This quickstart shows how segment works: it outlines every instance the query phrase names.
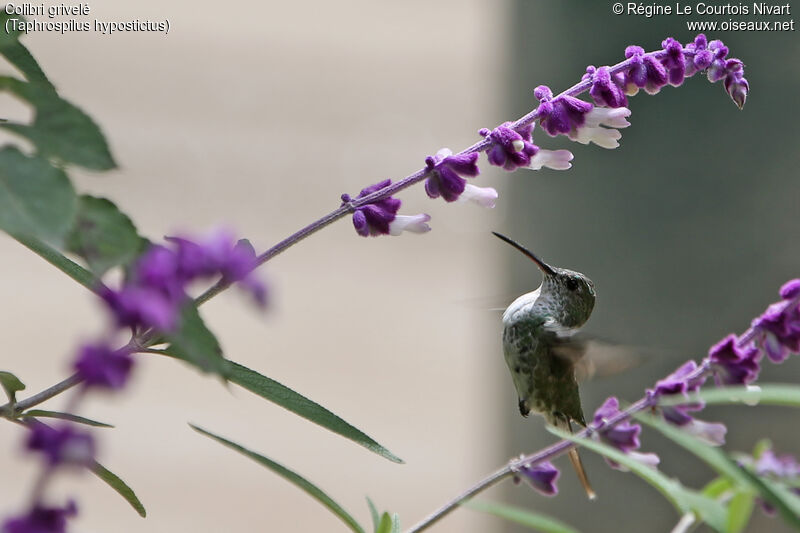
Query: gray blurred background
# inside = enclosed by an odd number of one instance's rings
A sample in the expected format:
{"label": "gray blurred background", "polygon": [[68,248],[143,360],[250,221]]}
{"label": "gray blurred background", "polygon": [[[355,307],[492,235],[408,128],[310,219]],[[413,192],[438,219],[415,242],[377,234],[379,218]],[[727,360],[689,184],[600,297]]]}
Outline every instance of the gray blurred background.
{"label": "gray blurred background", "polygon": [[[76,531],[344,531],[345,527],[308,497],[271,473],[190,431],[189,420],[271,457],[313,480],[366,525],[366,495],[410,525],[509,458],[552,442],[539,420],[521,420],[501,353],[499,308],[541,282],[531,264],[489,235],[491,228],[503,230],[557,265],[583,271],[595,281],[600,299],[587,329],[594,334],[660,354],[623,375],[584,384],[583,403],[589,413],[611,393],[629,401],[688,357],[698,357],[728,331],[740,331],[773,299],[780,284],[798,273],[796,205],[798,49],[797,33],[765,34],[717,33],[746,64],[751,91],[745,111],[739,112],[721,88],[696,75],[682,87],[631,99],[632,121],[617,151],[586,147],[536,134],[542,146],[574,150],[573,170],[508,173],[487,168],[475,184],[496,187],[501,196],[495,211],[428,200],[419,186],[402,194],[405,213],[429,212],[434,230],[426,235],[364,240],[355,236],[349,221],[341,221],[269,263],[263,271],[272,288],[271,310],[259,315],[234,290],[202,308],[229,357],[306,394],[364,430],[407,461],[394,465],[235,387],[228,388],[173,361],[143,358],[132,387],[120,395],[86,401],[81,412],[118,426],[102,433],[101,460],[130,483],[148,508],[148,519],[137,517],[118,496],[90,476],[59,478],[53,496],[77,495],[82,508]],[[458,150],[474,142],[477,129],[520,116],[533,106],[532,88],[545,82],[557,92],[577,81],[587,64],[616,63],[629,43],[655,49],[668,34],[687,42],[684,18],[614,17],[607,3],[453,1],[388,3],[363,0],[290,3],[232,1],[223,14],[213,3],[153,0],[90,6],[99,20],[171,19],[171,34],[33,34],[24,39],[62,94],[89,112],[104,128],[121,168],[107,175],[73,172],[78,190],[111,197],[151,239],[180,230],[198,232],[225,224],[264,249],[338,205],[338,197],[385,178],[406,176],[443,145]],[[9,238],[0,239],[5,274],[0,281],[4,346],[1,366],[17,373],[34,393],[64,377],[74,345],[103,330],[102,313],[90,295]],[[587,503],[566,463],[559,497],[551,500],[505,483],[485,496],[554,513],[584,531],[664,531],[678,518],[653,490],[583,453],[600,499]],[[749,450],[760,435],[770,434],[780,450],[798,452],[792,411],[708,409],[708,418],[728,422],[730,449]],[[19,453],[21,432],[7,423],[0,430],[0,515],[23,507],[37,464]],[[647,433],[645,446],[661,453],[664,469],[699,487],[710,475],[702,466]],[[434,531],[475,532],[507,528],[501,521],[460,509]],[[764,371],[764,380],[796,381],[797,365],[792,362]],[[751,531],[775,530],[777,520],[756,523]]]}

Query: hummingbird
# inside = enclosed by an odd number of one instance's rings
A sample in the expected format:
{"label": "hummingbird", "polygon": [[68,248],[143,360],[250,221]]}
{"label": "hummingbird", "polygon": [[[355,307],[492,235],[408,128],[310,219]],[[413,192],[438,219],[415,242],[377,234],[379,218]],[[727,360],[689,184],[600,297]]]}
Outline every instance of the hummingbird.
{"label": "hummingbird", "polygon": [[[582,352],[575,349],[575,341],[571,338],[589,319],[595,303],[595,290],[591,280],[579,272],[550,266],[520,244],[497,232],[491,232],[497,237],[519,250],[533,261],[544,274],[540,287],[515,299],[503,313],[503,347],[505,360],[519,399],[518,406],[522,416],[527,417],[531,411],[543,416],[548,424],[572,433],[572,422],[586,426],[580,401],[578,385],[575,375],[575,366]],[[597,496],[589,483],[577,449],[573,448],[569,452],[570,460],[590,500]]]}

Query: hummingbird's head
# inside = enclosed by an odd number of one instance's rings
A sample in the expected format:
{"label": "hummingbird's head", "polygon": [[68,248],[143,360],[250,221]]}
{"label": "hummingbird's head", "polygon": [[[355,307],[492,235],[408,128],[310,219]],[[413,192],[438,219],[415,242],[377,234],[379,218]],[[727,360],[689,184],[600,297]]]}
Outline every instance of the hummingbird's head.
{"label": "hummingbird's head", "polygon": [[544,277],[539,293],[538,301],[542,309],[557,323],[558,327],[571,329],[578,328],[586,322],[591,314],[595,303],[595,292],[593,282],[587,277],[579,272],[550,266],[524,247],[507,237],[496,232],[491,232],[497,237],[516,248],[533,261],[543,273]]}

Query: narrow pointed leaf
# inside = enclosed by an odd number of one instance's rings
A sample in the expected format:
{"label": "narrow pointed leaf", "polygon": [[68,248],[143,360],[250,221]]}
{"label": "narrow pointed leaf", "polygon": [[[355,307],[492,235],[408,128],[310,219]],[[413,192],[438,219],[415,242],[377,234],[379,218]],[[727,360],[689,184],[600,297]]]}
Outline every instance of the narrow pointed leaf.
{"label": "narrow pointed leaf", "polygon": [[717,472],[729,478],[741,488],[760,493],[763,498],[777,508],[785,520],[795,528],[800,529],[800,499],[787,490],[783,491],[781,487],[759,477],[737,463],[722,451],[707,444],[664,421],[651,415],[645,415],[638,413],[636,418],[646,424],[657,429],[665,436],[694,454]]}
{"label": "narrow pointed leaf", "polygon": [[403,463],[401,459],[367,435],[322,406],[274,380],[232,361],[227,361],[229,366],[225,375],[228,380],[239,385],[252,392],[329,430],[353,441],[369,450],[397,463]]}
{"label": "narrow pointed leaf", "polygon": [[37,148],[37,152],[46,158],[52,158],[59,162],[75,164],[93,170],[109,170],[116,166],[102,132],[92,119],[76,106],[59,97],[52,87],[42,83],[28,83],[3,75],[0,79],[0,90],[6,90],[32,105],[35,110],[33,124],[23,124],[12,122],[0,123],[0,127],[26,138]]}
{"label": "narrow pointed leaf", "polygon": [[115,426],[109,424],[97,421],[69,413],[55,411],[32,409],[31,410],[25,411],[22,417],[27,418],[39,418],[39,417],[60,419],[95,427],[112,428]]}
{"label": "narrow pointed leaf", "polygon": [[749,523],[754,506],[754,498],[753,493],[740,491],[735,494],[728,504],[728,518],[727,522],[726,533],[741,533]]}
{"label": "narrow pointed leaf", "polygon": [[[27,156],[14,147],[8,146],[0,150],[0,229],[12,235],[20,234],[33,236],[44,240],[59,243],[71,225],[76,211],[77,197],[70,181],[61,169],[51,166],[49,162],[39,157]],[[6,123],[0,123],[1,128]]]}
{"label": "narrow pointed leaf", "polygon": [[91,470],[98,477],[122,496],[141,517],[146,517],[146,511],[143,505],[134,492],[122,479],[99,463],[95,462]]}
{"label": "narrow pointed leaf", "polygon": [[5,371],[0,371],[0,385],[3,389],[11,404],[16,403],[16,393],[25,389],[26,387],[17,376],[12,373]]}
{"label": "narrow pointed leaf", "polygon": [[67,236],[66,243],[67,250],[81,256],[96,275],[101,276],[108,270],[116,266],[128,264],[144,250],[147,241],[138,235],[136,228],[130,218],[119,210],[115,204],[108,200],[83,194],[79,199],[77,215],[74,226]]}
{"label": "narrow pointed leaf", "polygon": [[52,89],[52,85],[30,52],[22,43],[15,39],[4,43],[0,40],[0,53],[25,76],[28,81],[42,84]]}
{"label": "narrow pointed leaf", "polygon": [[353,531],[357,533],[365,533],[363,529],[354,518],[324,492],[315,485],[295,472],[264,456],[243,447],[233,442],[196,426],[189,424],[194,430],[234,450],[268,468],[305,492],[327,508],[340,519]]}
{"label": "narrow pointed leaf", "polygon": [[708,497],[719,500],[724,495],[732,490],[734,486],[733,482],[728,478],[724,476],[719,476],[707,484],[702,490],[702,494]]}
{"label": "narrow pointed leaf", "polygon": [[380,519],[380,521],[375,529],[376,533],[401,533],[399,517],[398,514],[395,513],[391,515],[387,512],[384,512]]}
{"label": "narrow pointed leaf", "polygon": [[604,456],[624,466],[659,491],[678,511],[682,515],[692,511],[704,521],[719,532],[724,531],[726,520],[726,513],[724,507],[718,502],[684,486],[676,480],[669,478],[655,468],[644,464],[636,460],[614,448],[599,442],[589,439],[578,437],[548,426],[547,430],[561,438],[575,442],[588,449]]}
{"label": "narrow pointed leaf", "polygon": [[578,530],[555,518],[542,514],[532,512],[526,509],[485,501],[470,500],[461,505],[480,512],[487,513],[534,530],[546,533],[579,533]]}
{"label": "narrow pointed leaf", "polygon": [[227,367],[226,362],[222,355],[222,350],[215,336],[206,326],[193,303],[188,303],[183,306],[181,313],[180,324],[178,331],[164,335],[170,344],[168,350],[170,354],[189,363],[203,371],[217,374],[224,377]]}
{"label": "narrow pointed leaf", "polygon": [[24,17],[13,15],[13,16],[6,13],[4,8],[0,12],[0,22],[2,30],[0,33],[0,47],[4,47],[16,43],[20,35],[20,32],[17,26],[15,26],[8,22],[11,19],[17,19],[21,21],[25,21]]}
{"label": "narrow pointed leaf", "polygon": [[794,407],[800,407],[800,386],[785,384],[762,384],[764,385],[743,387],[735,386],[711,388],[689,396],[689,399],[683,398],[663,398],[659,403],[670,405],[689,403],[694,400],[699,399],[708,404],[744,404],[753,406],[761,404],[766,405],[774,405]]}
{"label": "narrow pointed leaf", "polygon": [[384,512],[381,517],[377,528],[376,529],[376,533],[392,533],[392,523],[391,516],[386,512]]}
{"label": "narrow pointed leaf", "polygon": [[367,501],[370,512],[371,517],[374,531],[378,530],[380,520],[380,516],[374,504],[371,499],[367,496]]}
{"label": "narrow pointed leaf", "polygon": [[83,286],[93,292],[97,292],[103,286],[99,279],[95,277],[92,273],[63,255],[59,251],[40,240],[36,238],[28,236],[16,234],[12,236],[19,242],[63,272]]}

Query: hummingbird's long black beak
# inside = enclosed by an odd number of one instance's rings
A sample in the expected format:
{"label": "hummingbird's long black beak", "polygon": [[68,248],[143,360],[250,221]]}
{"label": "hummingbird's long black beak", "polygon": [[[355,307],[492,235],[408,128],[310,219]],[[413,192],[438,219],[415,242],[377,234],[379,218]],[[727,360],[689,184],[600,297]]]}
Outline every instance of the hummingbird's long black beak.
{"label": "hummingbird's long black beak", "polygon": [[492,231],[492,234],[519,250],[525,255],[534,261],[541,270],[547,275],[557,275],[553,268],[539,258],[534,254],[524,247],[511,239],[497,232]]}

